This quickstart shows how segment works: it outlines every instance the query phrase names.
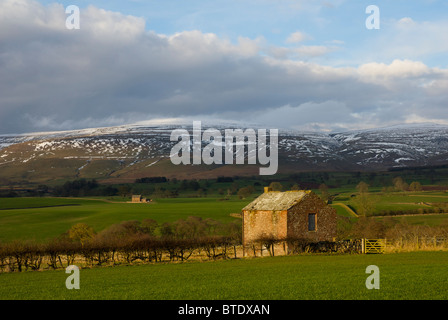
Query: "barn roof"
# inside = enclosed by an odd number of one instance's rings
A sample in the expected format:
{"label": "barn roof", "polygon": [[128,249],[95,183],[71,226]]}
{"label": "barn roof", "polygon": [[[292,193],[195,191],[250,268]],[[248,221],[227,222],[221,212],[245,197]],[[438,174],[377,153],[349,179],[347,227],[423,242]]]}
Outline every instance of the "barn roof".
{"label": "barn roof", "polygon": [[301,190],[299,191],[294,191],[278,192],[274,191],[266,192],[261,195],[249,204],[242,209],[243,210],[253,211],[254,210],[272,210],[277,211],[282,210],[286,210],[290,208],[301,201],[305,196],[312,191],[305,191]]}

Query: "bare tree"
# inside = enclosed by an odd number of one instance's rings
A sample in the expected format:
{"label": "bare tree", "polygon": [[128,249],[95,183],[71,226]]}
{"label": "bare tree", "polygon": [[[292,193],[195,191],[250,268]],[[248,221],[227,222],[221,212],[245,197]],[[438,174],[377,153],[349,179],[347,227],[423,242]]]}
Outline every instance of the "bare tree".
{"label": "bare tree", "polygon": [[356,195],[355,201],[357,209],[357,213],[362,216],[366,216],[370,214],[374,211],[375,207],[375,203],[371,197],[368,193],[362,193],[357,196]]}
{"label": "bare tree", "polygon": [[410,184],[409,189],[411,191],[422,191],[423,189],[422,184],[421,186],[420,182],[414,181]]}
{"label": "bare tree", "polygon": [[325,184],[321,184],[319,187],[319,188],[321,195],[321,199],[326,202],[329,200],[329,195],[328,186]]}
{"label": "bare tree", "polygon": [[363,194],[368,193],[369,189],[369,185],[366,183],[362,181],[356,186],[356,188],[360,194]]}

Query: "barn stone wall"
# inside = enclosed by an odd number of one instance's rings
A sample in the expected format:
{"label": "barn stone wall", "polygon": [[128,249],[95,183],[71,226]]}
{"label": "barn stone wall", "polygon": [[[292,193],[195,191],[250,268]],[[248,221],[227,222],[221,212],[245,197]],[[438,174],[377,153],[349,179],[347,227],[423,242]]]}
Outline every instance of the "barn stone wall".
{"label": "barn stone wall", "polygon": [[[337,215],[335,209],[327,205],[317,195],[310,193],[298,204],[288,210],[287,229],[287,234],[288,238],[298,238],[307,239],[313,241],[333,241],[337,234]],[[316,231],[308,231],[308,214],[315,213],[316,215]]]}
{"label": "barn stone wall", "polygon": [[[309,193],[297,204],[292,207],[287,211],[253,210],[243,210],[243,247],[253,244],[258,240],[264,236],[279,239],[296,238],[305,239],[313,241],[333,241],[337,234],[337,217],[336,210],[329,206],[313,193]],[[316,231],[308,231],[308,213],[316,213]],[[287,251],[287,245],[285,248],[285,243],[278,243],[276,246],[276,254],[285,254]],[[245,250],[246,254],[250,255],[250,250]]]}
{"label": "barn stone wall", "polygon": [[287,237],[287,210],[283,211],[243,211],[243,241],[245,245],[252,242],[257,240],[264,236],[277,238],[281,239]]}

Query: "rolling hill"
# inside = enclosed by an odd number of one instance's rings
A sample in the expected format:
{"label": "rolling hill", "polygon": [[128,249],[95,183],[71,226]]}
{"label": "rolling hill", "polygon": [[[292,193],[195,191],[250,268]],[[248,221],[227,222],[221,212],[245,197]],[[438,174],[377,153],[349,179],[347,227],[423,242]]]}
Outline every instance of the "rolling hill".
{"label": "rolling hill", "polygon": [[[169,178],[187,179],[192,178],[213,178],[219,176],[243,176],[259,174],[260,164],[250,165],[173,165],[169,157],[171,149],[177,142],[170,141],[170,135],[173,130],[183,128],[192,134],[192,123],[148,123],[102,128],[40,133],[0,135],[0,184],[23,182],[39,183],[79,178],[93,178],[104,181],[115,182],[131,182],[137,178],[149,176],[165,176]],[[395,167],[442,165],[448,163],[448,126],[432,124],[413,124],[366,130],[332,133],[303,132],[291,130],[279,130],[279,168],[278,173],[284,173],[304,171],[355,171],[384,170]],[[203,123],[202,129],[215,128],[224,134],[224,128],[246,128],[240,124],[230,123]],[[203,141],[202,148],[210,142]]]}

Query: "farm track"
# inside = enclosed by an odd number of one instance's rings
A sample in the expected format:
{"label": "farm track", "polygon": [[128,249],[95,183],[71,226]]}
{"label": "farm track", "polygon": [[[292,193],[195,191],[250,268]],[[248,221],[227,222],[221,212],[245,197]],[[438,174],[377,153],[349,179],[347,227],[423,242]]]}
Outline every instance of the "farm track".
{"label": "farm track", "polygon": [[79,206],[81,205],[79,204],[63,204],[61,205],[56,205],[38,206],[25,207],[15,208],[0,208],[0,210],[14,210],[31,209],[38,209],[45,208],[62,207]]}
{"label": "farm track", "polygon": [[441,213],[426,213],[410,214],[406,214],[388,215],[375,215],[371,217],[373,217],[377,218],[392,217],[400,217],[417,216],[423,216],[440,215],[448,215],[448,212],[445,212]]}
{"label": "farm track", "polygon": [[333,203],[333,205],[337,205],[343,208],[348,212],[354,217],[359,217],[352,209],[345,204],[341,203]]}
{"label": "farm track", "polygon": [[93,198],[87,198],[79,197],[81,198],[75,197],[57,197],[60,199],[77,200],[85,200],[98,201],[102,201],[108,203],[130,203],[132,202],[118,201],[114,201],[105,199]]}
{"label": "farm track", "polygon": [[431,205],[423,202],[422,203],[418,203],[402,202],[395,202],[390,204],[408,205],[417,205],[429,207],[433,207]]}
{"label": "farm track", "polygon": [[[426,197],[433,197],[442,198],[446,198],[448,201],[448,196],[436,195],[424,195]],[[419,195],[409,195],[407,196],[420,197],[422,196],[421,194]]]}

